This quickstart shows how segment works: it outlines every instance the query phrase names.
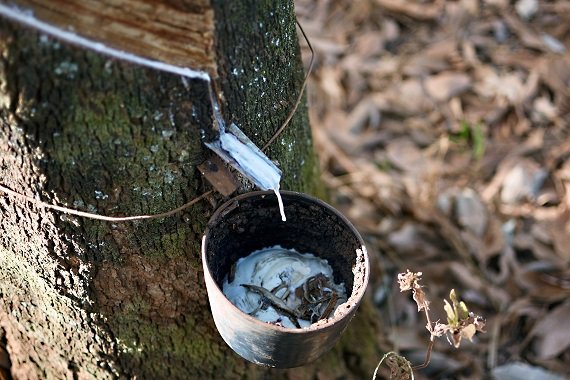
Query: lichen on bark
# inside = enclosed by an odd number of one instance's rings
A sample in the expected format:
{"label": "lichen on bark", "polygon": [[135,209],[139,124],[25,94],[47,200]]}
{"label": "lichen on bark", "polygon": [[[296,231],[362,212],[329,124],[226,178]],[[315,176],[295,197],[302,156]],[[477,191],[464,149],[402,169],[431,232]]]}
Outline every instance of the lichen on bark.
{"label": "lichen on bark", "polygon": [[[236,123],[259,147],[264,146],[293,110],[305,75],[300,54],[293,3],[288,1],[275,4],[265,1],[253,2],[242,2],[214,1],[214,7],[217,21],[216,26],[219,38],[216,43],[220,58],[218,62],[222,93],[226,100],[225,115],[228,120]],[[321,195],[325,192],[319,179],[317,160],[313,148],[305,97],[301,102],[289,125],[274,143],[268,148],[267,153],[270,158],[277,161],[281,168],[285,168],[282,183],[282,189],[295,190],[317,195]]]}

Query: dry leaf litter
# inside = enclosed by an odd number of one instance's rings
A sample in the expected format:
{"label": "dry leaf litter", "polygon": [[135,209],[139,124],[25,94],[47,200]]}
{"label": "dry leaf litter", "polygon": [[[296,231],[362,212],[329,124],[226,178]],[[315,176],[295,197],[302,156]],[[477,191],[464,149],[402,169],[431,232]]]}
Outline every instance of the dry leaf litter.
{"label": "dry leaf litter", "polygon": [[[567,1],[507,0],[420,1],[416,0],[357,0],[319,1],[297,0],[297,14],[316,52],[316,65],[308,86],[313,133],[322,168],[322,176],[335,202],[365,236],[373,261],[370,294],[384,323],[385,351],[398,351],[414,364],[423,362],[428,339],[424,316],[418,313],[414,300],[397,290],[397,273],[420,270],[434,321],[445,320],[444,301],[454,288],[472,312],[487,317],[486,334],[478,334],[456,350],[443,339],[436,340],[430,366],[415,373],[415,379],[562,379],[570,377],[570,179],[570,5]],[[306,44],[302,50],[307,63],[310,55]],[[388,370],[378,376],[388,378]]]}

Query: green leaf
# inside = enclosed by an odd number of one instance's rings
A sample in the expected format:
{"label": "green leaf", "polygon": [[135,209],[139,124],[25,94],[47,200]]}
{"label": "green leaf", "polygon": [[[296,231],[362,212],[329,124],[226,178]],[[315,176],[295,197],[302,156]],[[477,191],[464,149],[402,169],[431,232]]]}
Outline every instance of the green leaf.
{"label": "green leaf", "polygon": [[458,311],[458,318],[461,322],[461,320],[465,320],[469,318],[469,311],[466,305],[462,300],[459,304]]}
{"label": "green leaf", "polygon": [[485,146],[486,142],[485,138],[485,134],[481,124],[477,123],[477,124],[473,125],[471,129],[471,133],[473,142],[473,155],[475,159],[480,160],[483,156],[485,152]]}
{"label": "green leaf", "polygon": [[453,288],[450,292],[450,296],[449,296],[451,301],[454,306],[457,302],[457,297],[454,289]]}
{"label": "green leaf", "polygon": [[444,300],[445,306],[444,304],[444,309],[447,315],[447,319],[448,325],[453,326],[457,324],[457,317],[455,312],[453,308],[450,303],[446,300]]}

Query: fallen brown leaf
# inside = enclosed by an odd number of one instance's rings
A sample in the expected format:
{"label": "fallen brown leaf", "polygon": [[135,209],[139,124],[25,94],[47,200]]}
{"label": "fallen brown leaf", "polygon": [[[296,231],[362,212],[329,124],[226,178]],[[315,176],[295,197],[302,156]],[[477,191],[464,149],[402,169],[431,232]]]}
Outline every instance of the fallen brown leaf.
{"label": "fallen brown leaf", "polygon": [[548,313],[542,318],[538,322],[534,327],[530,335],[535,338],[534,347],[535,351],[540,358],[545,359],[556,357],[570,346],[570,318],[567,317],[570,315],[570,302],[565,302]]}

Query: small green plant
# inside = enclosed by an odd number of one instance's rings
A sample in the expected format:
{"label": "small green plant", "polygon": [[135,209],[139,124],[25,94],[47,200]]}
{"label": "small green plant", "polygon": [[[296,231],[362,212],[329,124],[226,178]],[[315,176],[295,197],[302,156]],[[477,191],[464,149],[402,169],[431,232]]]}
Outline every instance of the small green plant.
{"label": "small green plant", "polygon": [[484,129],[482,124],[478,123],[470,123],[466,121],[461,121],[459,131],[451,136],[451,141],[461,145],[471,146],[473,156],[476,160],[480,160],[483,156],[485,152],[486,146],[486,138]]}
{"label": "small green plant", "polygon": [[416,366],[412,366],[409,361],[402,356],[394,352],[387,353],[380,361],[377,366],[372,379],[375,380],[379,368],[382,364],[386,364],[390,369],[390,379],[395,380],[414,380],[413,370],[427,367],[431,359],[431,355],[435,339],[444,335],[455,348],[459,348],[463,338],[471,340],[477,332],[485,332],[485,319],[469,311],[465,303],[459,300],[454,289],[450,290],[450,302],[444,299],[444,307],[447,317],[447,323],[432,322],[429,312],[429,306],[430,302],[427,298],[422,286],[420,283],[422,272],[412,272],[408,270],[404,273],[398,274],[398,281],[401,292],[412,290],[412,296],[418,307],[418,312],[424,311],[427,321],[426,328],[430,334],[430,339],[423,364]]}

